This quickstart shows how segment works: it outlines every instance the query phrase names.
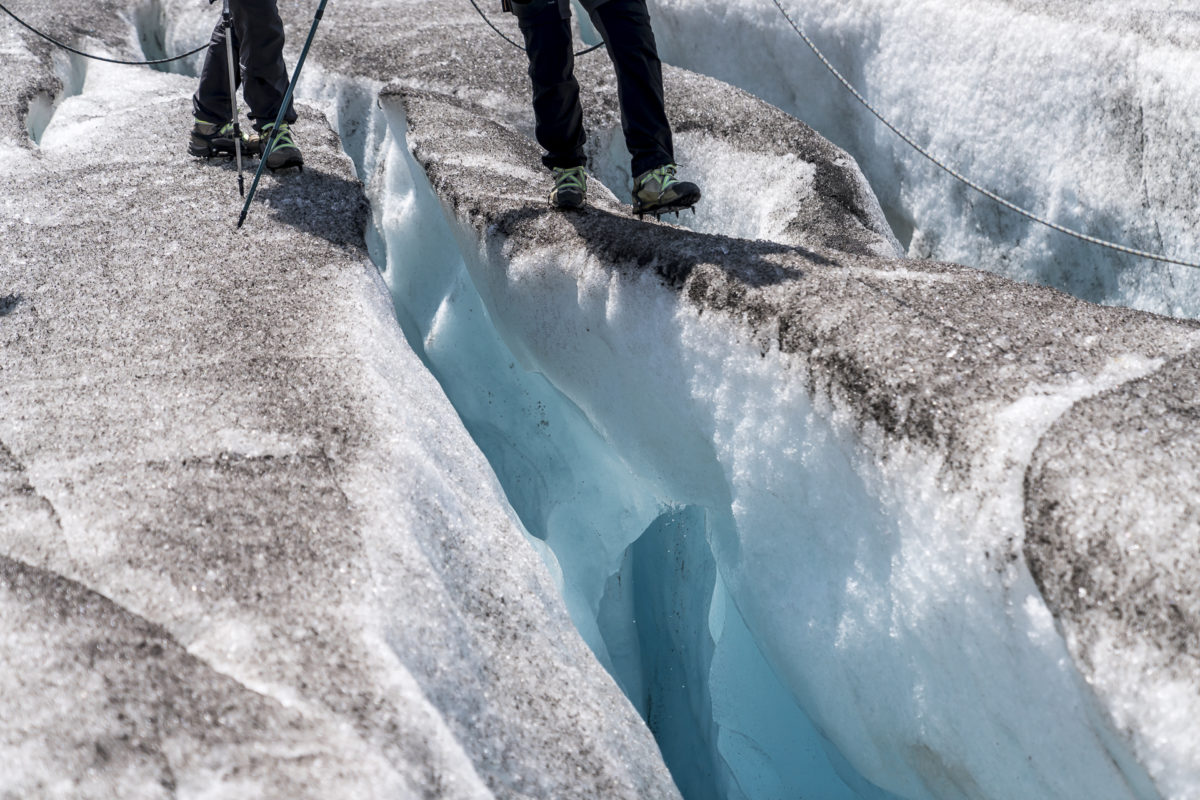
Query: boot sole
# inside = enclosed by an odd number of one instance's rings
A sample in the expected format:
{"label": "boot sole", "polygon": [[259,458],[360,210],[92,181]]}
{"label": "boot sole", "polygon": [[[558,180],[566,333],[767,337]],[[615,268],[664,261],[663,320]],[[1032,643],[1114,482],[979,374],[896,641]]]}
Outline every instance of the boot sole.
{"label": "boot sole", "polygon": [[582,209],[585,205],[585,200],[581,198],[577,200],[562,200],[553,202],[552,206],[561,210],[577,210]]}
{"label": "boot sole", "polygon": [[[199,158],[211,158],[219,156],[234,156],[235,152],[233,148],[227,150],[219,147],[206,146],[189,145],[188,151],[191,156]],[[246,155],[245,150],[242,155]]]}
{"label": "boot sole", "polygon": [[701,191],[696,191],[679,197],[668,203],[654,206],[635,204],[633,208],[634,214],[641,218],[649,214],[657,218],[666,213],[674,213],[691,208],[701,199]]}
{"label": "boot sole", "polygon": [[272,166],[268,158],[267,168],[273,173],[285,169],[296,168],[303,173],[304,162],[302,158],[293,158]]}

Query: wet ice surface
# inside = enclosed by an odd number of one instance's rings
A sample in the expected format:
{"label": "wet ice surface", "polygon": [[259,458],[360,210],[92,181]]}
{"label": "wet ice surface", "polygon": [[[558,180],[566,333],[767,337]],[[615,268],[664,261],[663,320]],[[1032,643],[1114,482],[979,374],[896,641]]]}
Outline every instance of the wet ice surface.
{"label": "wet ice surface", "polygon": [[[1200,14],[1189,4],[1161,0],[1051,3],[974,1],[902,4],[865,0],[821,1],[783,4],[836,66],[881,113],[954,168],[1010,200],[1063,225],[1139,249],[1194,261],[1200,258],[1200,213],[1194,200],[1200,185],[1192,162],[1200,144],[1200,96],[1194,76],[1200,68]],[[861,164],[910,255],[962,262],[1021,280],[1048,284],[1093,301],[1191,317],[1200,315],[1199,271],[1120,255],[1075,240],[1016,216],[941,172],[869,115],[828,73],[769,1],[740,0],[722,5],[717,25],[710,7],[682,0],[653,0],[657,37],[667,61],[727,80],[780,105],[850,151]]]}
{"label": "wet ice surface", "polygon": [[[643,715],[686,798],[1193,797],[1200,791],[1196,741],[1195,493],[1166,448],[1190,448],[1196,331],[1192,325],[1087,303],[950,264],[894,260],[895,244],[855,163],[807,128],[743,93],[676,69],[666,72],[682,162],[711,190],[689,230],[630,219],[611,74],[601,53],[580,65],[593,132],[594,210],[570,216],[547,212],[519,53],[493,37],[466,3],[345,2],[325,20],[301,87],[308,168],[302,180],[268,179],[245,236],[229,235],[237,201],[231,169],[181,158],[191,81],[137,71],[93,70],[81,87],[16,44],[6,87],[50,86],[39,150],[6,119],[5,284],[0,289],[0,505],[6,664],[0,747],[26,766],[3,786],[22,795],[101,796],[203,791],[226,796],[671,796],[668,777],[634,711]],[[213,10],[173,0],[164,4],[163,48],[184,50],[208,34]],[[352,169],[368,184],[370,256],[382,267],[408,347],[399,336],[360,237],[368,211]],[[739,6],[673,18],[728,37]],[[767,190],[746,204],[733,177],[774,166]],[[630,697],[627,705],[571,630],[557,591],[588,646]],[[286,2],[293,44],[307,34],[308,8]],[[113,29],[110,46],[138,39]]]}

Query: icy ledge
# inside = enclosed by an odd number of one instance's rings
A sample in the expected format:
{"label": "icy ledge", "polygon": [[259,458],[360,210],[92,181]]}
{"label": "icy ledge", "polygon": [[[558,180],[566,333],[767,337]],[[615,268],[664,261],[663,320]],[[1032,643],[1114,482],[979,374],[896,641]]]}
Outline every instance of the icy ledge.
{"label": "icy ledge", "polygon": [[[852,767],[839,772],[863,796],[883,790],[905,797],[1192,797],[1200,788],[1194,719],[1199,706],[1189,617],[1172,616],[1169,588],[1194,586],[1195,560],[1146,558],[1144,569],[1123,564],[1121,547],[1059,552],[1051,570],[1043,550],[1068,538],[1055,514],[1105,540],[1117,527],[1093,528],[1093,508],[1074,500],[1060,473],[1086,479],[1107,507],[1154,520],[1138,545],[1161,554],[1167,540],[1193,541],[1194,494],[1163,481],[1125,501],[1129,475],[1155,460],[1133,433],[1173,424],[1150,407],[1121,402],[1125,392],[1165,392],[1200,340],[1193,325],[1090,304],[960,267],[741,240],[640,223],[608,201],[583,214],[562,215],[530,202],[529,183],[539,172],[529,141],[454,100],[411,90],[389,101],[413,154],[449,214],[482,308],[474,307],[461,279],[451,280],[425,337],[431,349],[453,336],[460,301],[487,315],[522,368],[540,374],[578,410],[604,446],[632,518],[608,533],[669,527],[706,537],[718,575],[707,612],[710,647],[721,647],[725,591],[781,684]],[[608,592],[571,584],[572,562],[607,558],[611,575],[620,575],[634,548],[576,520],[557,532],[551,506],[543,532],[563,565],[570,607],[596,613],[593,647],[618,667],[637,638],[614,621]],[[1120,593],[1124,607],[1057,601],[1075,592],[1069,575],[1100,569],[1122,587],[1131,568],[1158,576],[1163,594]],[[1047,450],[1073,452],[1090,440],[1067,422],[1080,416],[1101,428],[1092,435],[1110,456],[1065,469]],[[684,580],[685,537],[658,534]],[[1088,410],[1107,402],[1138,418],[1118,427]],[[737,687],[707,686],[713,712]],[[597,459],[585,451],[559,455],[568,470],[576,459]],[[1176,672],[1171,680],[1152,668],[1165,658]],[[726,757],[732,748],[716,736],[711,748]]]}

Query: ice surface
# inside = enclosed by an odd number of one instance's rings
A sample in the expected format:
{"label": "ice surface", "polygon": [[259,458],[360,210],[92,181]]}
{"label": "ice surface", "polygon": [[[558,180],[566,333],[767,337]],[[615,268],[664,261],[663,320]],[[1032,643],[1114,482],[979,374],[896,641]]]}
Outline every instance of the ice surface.
{"label": "ice surface", "polygon": [[[232,165],[184,157],[193,80],[154,71],[89,63],[78,95],[60,99],[38,143],[28,140],[19,106],[6,106],[5,127],[23,137],[1,141],[3,214],[0,218],[0,526],[0,794],[37,797],[672,797],[677,795],[648,730],[575,632],[551,577],[523,534],[490,470],[434,380],[401,337],[385,288],[363,245],[368,208],[352,167],[318,109],[304,105],[304,175],[266,177],[247,228],[234,232],[238,198]],[[54,86],[52,58],[4,59],[4,79],[18,86]],[[128,25],[110,51],[135,56]],[[95,8],[77,3],[65,12],[82,19]]]}
{"label": "ice surface", "polygon": [[[545,376],[571,401],[667,509],[703,509],[704,522],[675,523],[706,534],[720,575],[758,648],[793,700],[847,759],[846,783],[869,797],[867,780],[904,797],[1156,797],[1147,768],[1162,782],[1170,776],[1143,750],[1139,765],[1113,728],[1115,708],[1098,704],[1056,631],[1022,559],[1024,473],[1041,435],[1072,404],[1161,369],[1165,359],[1196,346],[1192,327],[1077,303],[1060,295],[937,264],[903,266],[723,239],[699,240],[669,228],[638,226],[600,209],[581,218],[527,211],[523,192],[496,195],[497,177],[528,152],[519,140],[452,135],[472,124],[472,113],[423,94],[405,95],[412,148],[446,206],[481,238],[462,252],[485,309],[520,364]],[[617,621],[654,595],[619,600],[611,580],[600,622],[603,645],[630,695],[645,697],[655,672],[629,668],[648,648]],[[676,709],[716,708],[725,688],[711,683],[657,699]],[[665,743],[700,753],[722,721],[700,715],[686,737]],[[663,618],[684,626],[712,601],[689,594]],[[496,166],[481,172],[460,154],[466,145],[492,153]],[[684,663],[698,658],[681,643],[663,647]],[[833,757],[805,779],[838,772]],[[637,572],[626,553],[619,584]],[[701,675],[716,661],[706,661],[700,638]],[[671,584],[660,565],[656,584]],[[721,267],[704,263],[720,252]]]}
{"label": "ice surface", "polygon": [[[673,797],[642,714],[687,798],[1190,798],[1199,795],[1194,482],[1168,454],[1193,439],[1196,327],[1088,303],[951,264],[900,260],[880,207],[853,161],[801,123],[745,93],[683,70],[666,70],[682,163],[708,191],[691,230],[630,219],[612,76],[602,53],[580,65],[592,135],[593,210],[568,216],[547,211],[519,52],[494,38],[464,2],[345,1],[325,19],[301,88],[305,177],[268,180],[245,236],[227,230],[236,201],[230,168],[180,162],[191,80],[91,66],[77,88],[47,50],[7,44],[0,84],[27,99],[3,120],[5,282],[0,285],[0,614],[15,669],[3,675],[0,749],[21,766],[2,787],[24,795],[153,796],[179,791],[235,796]],[[823,43],[838,57],[879,49],[851,79],[930,68],[979,133],[1010,121],[977,113],[981,38],[998,25],[1064,32],[1085,6],[869,9],[865,4],[826,10]],[[992,235],[1008,224],[977,207],[957,227],[936,224],[961,207],[894,152],[865,159],[910,252],[973,253],[1031,271],[1090,257],[1032,234],[1011,247]],[[705,7],[658,3],[663,41],[750,45],[707,53],[712,63],[770,99],[801,86],[778,50],[795,46],[767,4]],[[1134,194],[1077,164],[1126,147],[1123,105],[1108,120],[1043,123],[1105,134],[1045,155],[1079,217],[1102,228]],[[187,49],[208,34],[213,11],[185,0],[140,5],[95,32],[111,51]],[[1167,54],[1153,78],[1190,63],[1188,16],[1175,28],[1107,6],[1095,15],[1106,60],[1151,39]],[[1097,263],[1089,281],[1148,307],[1174,302],[1153,274]],[[1010,144],[985,154],[996,176],[1031,181],[1042,154]],[[1071,77],[1070,57],[1034,40],[999,54]],[[1183,201],[1156,218],[1165,238],[1188,239]],[[915,46],[912,18],[936,10],[950,21]],[[1015,80],[1008,103],[1045,108],[1044,91]],[[629,697],[605,677],[568,622],[559,592],[583,639]],[[288,9],[291,54],[310,20]],[[957,53],[969,83],[955,84],[944,53]],[[806,118],[847,124],[834,103]],[[733,178],[764,174],[751,198]],[[943,110],[944,136],[963,120]],[[367,253],[392,290],[387,302]]]}
{"label": "ice surface", "polygon": [[[1188,5],[1159,0],[1040,4],[986,0],[911,3],[821,1],[783,4],[834,64],[882,114],[953,167],[1005,197],[1063,225],[1144,250],[1195,260],[1200,252],[1200,221],[1194,200],[1200,186],[1192,161],[1200,145],[1196,74],[1200,66],[1200,16]],[[910,254],[966,263],[1016,278],[1055,286],[1087,299],[1189,317],[1200,315],[1200,277],[1195,270],[1131,258],[1079,242],[1014,215],[943,174],[869,115],[815,58],[769,0],[735,0],[715,9],[686,0],[653,0],[656,33],[665,61],[730,81],[792,112],[844,147],[859,161]]]}

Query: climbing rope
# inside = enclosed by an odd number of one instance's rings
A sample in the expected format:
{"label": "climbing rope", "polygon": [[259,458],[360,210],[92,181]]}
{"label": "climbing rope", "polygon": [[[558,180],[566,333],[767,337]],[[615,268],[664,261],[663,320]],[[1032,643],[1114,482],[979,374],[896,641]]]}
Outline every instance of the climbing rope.
{"label": "climbing rope", "polygon": [[915,150],[938,167],[962,183],[1007,208],[1035,222],[1080,240],[1119,252],[1160,262],[1193,268],[1200,268],[1200,262],[1186,260],[1153,253],[1133,248],[1079,232],[1044,218],[1023,208],[978,184],[936,158],[876,110],[863,96],[831,63],[804,31],[790,16],[779,0],[772,0],[787,22],[825,66],[837,79],[870,113]]}
{"label": "climbing rope", "polygon": [[[503,39],[515,47],[523,51],[527,50],[524,46],[509,37],[493,24],[486,14],[475,0],[468,0],[489,27],[499,35]],[[577,57],[589,53],[603,46],[603,42],[597,44],[575,52],[573,56]]]}
{"label": "climbing rope", "polygon": [[119,60],[87,53],[74,48],[53,38],[30,25],[1,3],[0,9],[18,23],[36,35],[69,52],[91,59],[115,64],[137,66],[146,66],[170,63],[191,56],[208,48],[208,43],[186,53],[168,58],[142,61],[129,61]]}

